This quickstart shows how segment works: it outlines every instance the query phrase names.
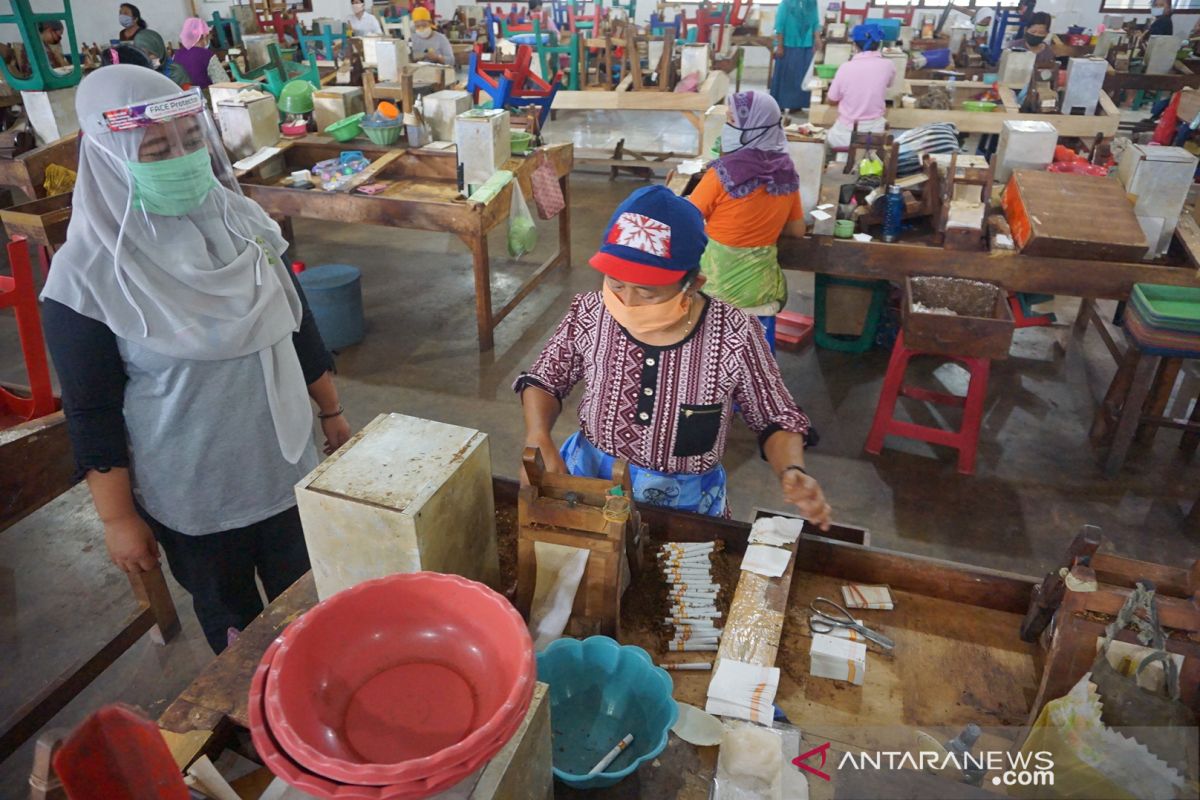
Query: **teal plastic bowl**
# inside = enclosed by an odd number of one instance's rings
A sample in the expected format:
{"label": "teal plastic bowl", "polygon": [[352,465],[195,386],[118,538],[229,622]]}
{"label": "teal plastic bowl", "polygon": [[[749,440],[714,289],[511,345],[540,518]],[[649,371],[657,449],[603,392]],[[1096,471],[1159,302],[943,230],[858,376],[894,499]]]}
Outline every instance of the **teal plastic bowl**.
{"label": "teal plastic bowl", "polygon": [[[666,671],[654,665],[648,653],[638,646],[622,645],[609,637],[595,636],[582,641],[564,638],[552,643],[537,655],[538,680],[549,684],[553,746],[553,771],[556,778],[575,789],[591,789],[611,786],[634,772],[641,764],[658,756],[666,748],[669,732],[678,718],[678,708],[672,696],[673,682]],[[602,772],[592,776],[587,774],[625,735],[633,733],[633,742]]]}

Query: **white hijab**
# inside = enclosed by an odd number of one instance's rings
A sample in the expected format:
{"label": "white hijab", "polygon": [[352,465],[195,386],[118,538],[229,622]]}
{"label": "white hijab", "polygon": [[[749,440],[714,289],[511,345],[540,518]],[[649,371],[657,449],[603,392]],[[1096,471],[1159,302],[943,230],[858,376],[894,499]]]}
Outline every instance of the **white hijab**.
{"label": "white hijab", "polygon": [[258,353],[273,421],[281,452],[289,463],[297,463],[311,439],[311,411],[301,367],[291,339],[302,317],[302,304],[280,257],[287,246],[277,225],[257,204],[218,182],[197,209],[181,217],[148,214],[132,204],[133,181],[124,162],[137,160],[143,129],[112,132],[103,120],[103,112],[179,93],[179,88],[166,76],[133,64],[101,67],[78,86],[76,109],[83,134],[67,240],[55,257],[41,298],[52,299],[108,326],[117,336],[171,358],[208,361],[234,359]]}

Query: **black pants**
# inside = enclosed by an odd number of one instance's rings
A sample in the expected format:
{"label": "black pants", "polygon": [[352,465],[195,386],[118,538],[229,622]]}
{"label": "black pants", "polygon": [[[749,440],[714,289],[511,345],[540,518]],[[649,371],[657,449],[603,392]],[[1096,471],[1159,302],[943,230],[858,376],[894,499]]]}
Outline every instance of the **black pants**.
{"label": "black pants", "polygon": [[256,571],[270,602],[308,571],[310,564],[297,507],[288,510],[249,526],[211,534],[186,535],[168,528],[142,512],[166,556],[167,563],[176,580],[192,595],[193,606],[207,640],[214,652],[219,654],[226,648],[228,628],[243,629],[265,608],[255,580]]}

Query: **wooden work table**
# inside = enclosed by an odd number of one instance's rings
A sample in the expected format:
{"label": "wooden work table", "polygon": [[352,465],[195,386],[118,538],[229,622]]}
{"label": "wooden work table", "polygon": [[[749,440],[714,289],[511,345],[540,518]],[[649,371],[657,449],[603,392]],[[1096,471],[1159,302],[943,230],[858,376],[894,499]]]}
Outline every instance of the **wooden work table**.
{"label": "wooden work table", "polygon": [[984,280],[999,284],[1009,291],[1054,294],[1099,299],[1127,300],[1135,282],[1200,287],[1200,276],[1194,266],[1167,266],[1155,263],[1095,261],[1084,258],[1075,259],[953,250],[922,244],[867,242],[810,236],[802,239],[782,237],[778,244],[780,265],[785,269],[809,271],[865,280],[877,279],[900,282],[909,275],[936,275]]}
{"label": "wooden work table", "polygon": [[[863,544],[807,535],[799,541],[791,590],[774,599],[787,617],[778,660],[784,672],[776,702],[815,744],[830,739],[835,752],[870,744],[889,725],[894,735],[913,726],[960,726],[973,719],[991,725],[1021,725],[1025,720],[1040,674],[1037,647],[1020,641],[1017,634],[1035,579],[881,550]],[[283,628],[317,602],[313,579],[307,575],[273,602],[222,655],[210,664],[160,717],[159,723],[180,767],[220,748],[231,732],[248,724],[247,701],[250,678],[267,647]],[[875,625],[898,642],[897,654],[871,653],[866,686],[860,687],[807,677],[807,604],[817,595],[838,597],[838,587],[845,581],[889,584],[897,595],[898,611],[885,616],[873,611]],[[597,798],[659,797],[689,800],[706,798],[714,756],[675,739],[657,760],[612,789],[588,795]],[[643,506],[641,515],[653,538],[686,541],[722,540],[735,557],[746,550],[748,524]],[[673,672],[676,699],[702,706],[711,673]],[[518,487],[514,481],[494,479],[496,507],[513,509]],[[649,632],[633,628],[621,639],[648,647],[660,659]],[[833,795],[812,781],[816,799]],[[918,677],[941,675],[936,686]],[[698,773],[698,780],[679,781],[685,773]],[[558,785],[559,796],[576,797]]]}
{"label": "wooden work table", "polygon": [[21,154],[12,159],[0,159],[0,185],[18,188],[30,199],[42,198],[46,196],[44,185],[46,168],[52,163],[76,171],[78,167],[78,155],[77,134],[72,134]]}
{"label": "wooden work table", "polygon": [[1134,73],[1109,69],[1103,85],[1104,91],[1109,93],[1124,90],[1166,91],[1173,92],[1188,88],[1200,88],[1200,74],[1187,66],[1181,61],[1176,61],[1171,72],[1158,74]]}
{"label": "wooden work table", "polygon": [[[553,269],[570,264],[570,210],[569,175],[573,166],[573,145],[561,144],[541,148],[529,157],[512,157],[502,168],[513,171],[527,199],[532,197],[531,176],[544,156],[555,170],[568,205],[558,216],[558,250],[540,265],[499,310],[493,307],[488,233],[508,221],[512,192],[511,184],[485,205],[459,198],[456,180],[457,164],[455,151],[378,146],[358,139],[341,145],[325,135],[311,135],[281,144],[282,153],[239,178],[246,195],[260,204],[272,217],[283,220],[287,231],[291,217],[452,233],[462,240],[472,254],[479,347],[483,351],[493,348],[495,328]],[[373,196],[346,190],[335,192],[293,189],[282,182],[293,170],[307,169],[346,150],[361,150],[373,163],[354,185],[373,180],[390,183],[387,189]]]}
{"label": "wooden work table", "polygon": [[[1100,132],[1107,137],[1115,135],[1120,121],[1120,112],[1106,93],[1100,92],[1099,113],[1090,116],[1076,115],[1022,113],[1014,92],[1006,87],[999,87],[1000,105],[992,112],[974,112],[961,109],[961,101],[992,88],[991,84],[971,81],[957,81],[953,82],[911,79],[907,81],[908,93],[919,95],[933,88],[942,87],[949,88],[955,98],[955,107],[948,111],[918,108],[904,108],[895,104],[889,106],[886,117],[889,128],[904,130],[939,122],[951,122],[963,133],[979,133],[998,134],[1006,121],[1046,121],[1054,125],[1060,137],[1078,137],[1090,139]],[[809,119],[813,124],[825,127],[832,126],[837,120],[837,106],[821,103],[811,105]]]}

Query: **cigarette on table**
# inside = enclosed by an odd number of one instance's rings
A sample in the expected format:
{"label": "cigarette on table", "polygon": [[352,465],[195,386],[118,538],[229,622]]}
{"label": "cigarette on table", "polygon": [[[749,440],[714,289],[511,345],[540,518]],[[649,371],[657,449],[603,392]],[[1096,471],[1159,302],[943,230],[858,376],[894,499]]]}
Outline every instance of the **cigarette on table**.
{"label": "cigarette on table", "polygon": [[676,629],[672,641],[673,642],[710,640],[715,642],[720,639],[720,632],[714,629],[693,631]]}
{"label": "cigarette on table", "polygon": [[660,563],[679,564],[712,565],[713,562],[708,554],[693,556],[670,556],[660,557]]}
{"label": "cigarette on table", "polygon": [[665,624],[676,625],[685,625],[709,622],[714,621],[710,618],[680,617],[668,617],[663,620]]}
{"label": "cigarette on table", "polygon": [[676,630],[677,634],[682,631],[689,631],[693,633],[706,632],[715,633],[723,630],[714,626],[709,621],[709,624],[677,624],[673,626]]}
{"label": "cigarette on table", "polygon": [[675,663],[665,662],[658,665],[663,669],[675,671],[707,671],[712,669],[712,662],[679,662]]}
{"label": "cigarette on table", "polygon": [[628,734],[605,755],[588,773],[589,776],[597,774],[606,768],[630,745],[633,739],[633,734]]}
{"label": "cigarette on table", "polygon": [[716,643],[697,643],[686,641],[679,643],[671,643],[668,649],[672,651],[687,652],[717,652],[720,646]]}
{"label": "cigarette on table", "polygon": [[670,611],[674,614],[681,612],[686,615],[690,615],[694,617],[713,617],[720,616],[719,611],[713,606],[703,606],[680,604],[672,604]]}
{"label": "cigarette on table", "polygon": [[712,549],[715,545],[715,541],[707,541],[705,542],[668,542],[664,543],[661,549],[666,550],[699,550]]}
{"label": "cigarette on table", "polygon": [[719,589],[717,585],[711,582],[695,581],[688,581],[678,582],[672,581],[672,590],[677,592],[690,590],[697,591],[715,591]]}

